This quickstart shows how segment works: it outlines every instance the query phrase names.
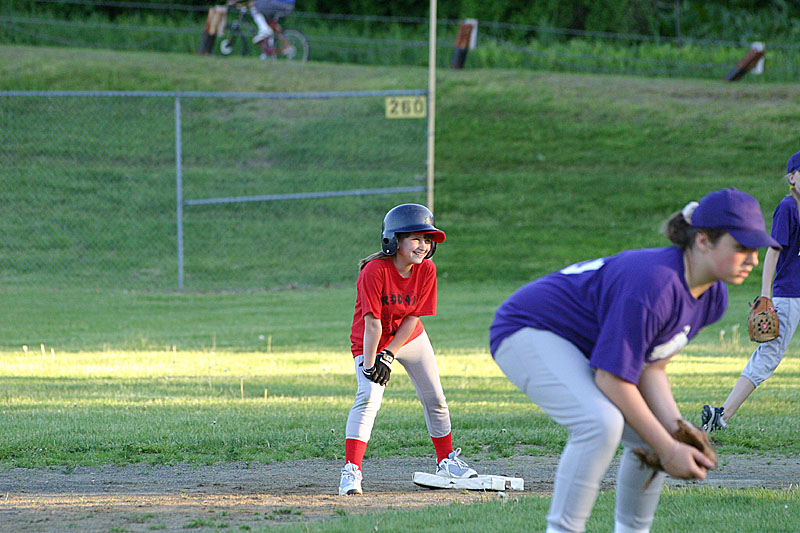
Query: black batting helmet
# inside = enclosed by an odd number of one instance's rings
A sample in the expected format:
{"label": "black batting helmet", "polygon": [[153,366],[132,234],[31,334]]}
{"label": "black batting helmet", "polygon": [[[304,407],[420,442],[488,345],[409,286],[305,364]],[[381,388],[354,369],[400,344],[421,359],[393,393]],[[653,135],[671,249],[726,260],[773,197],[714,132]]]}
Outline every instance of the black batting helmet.
{"label": "black batting helmet", "polygon": [[397,233],[419,233],[430,234],[433,241],[431,249],[425,258],[429,258],[434,254],[437,243],[445,242],[446,234],[434,226],[435,222],[432,212],[423,205],[415,204],[401,204],[392,209],[385,215],[382,225],[382,251],[388,255],[395,255],[398,244]]}

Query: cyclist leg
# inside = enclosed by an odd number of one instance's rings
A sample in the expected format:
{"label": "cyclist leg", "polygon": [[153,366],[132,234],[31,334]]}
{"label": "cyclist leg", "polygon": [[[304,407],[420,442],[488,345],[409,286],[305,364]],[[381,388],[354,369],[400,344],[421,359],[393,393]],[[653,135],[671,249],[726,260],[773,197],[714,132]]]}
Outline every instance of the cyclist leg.
{"label": "cyclist leg", "polygon": [[250,10],[252,17],[258,28],[257,34],[253,39],[253,43],[258,43],[273,36],[274,33],[267,19],[272,18],[271,13],[271,6],[269,0],[257,0],[251,4]]}
{"label": "cyclist leg", "polygon": [[284,18],[290,14],[293,10],[293,4],[288,4],[279,2],[275,2],[281,6],[276,8],[269,22],[279,39],[281,54],[293,56],[295,51],[290,42],[285,37],[279,23],[279,19]]}

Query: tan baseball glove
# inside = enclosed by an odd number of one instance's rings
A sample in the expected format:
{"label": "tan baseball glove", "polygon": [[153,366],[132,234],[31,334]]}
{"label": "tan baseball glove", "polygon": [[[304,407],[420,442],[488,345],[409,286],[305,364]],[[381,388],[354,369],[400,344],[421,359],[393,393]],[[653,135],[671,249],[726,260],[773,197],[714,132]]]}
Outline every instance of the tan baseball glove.
{"label": "tan baseball glove", "polygon": [[[699,450],[707,457],[713,461],[716,468],[718,458],[717,453],[710,441],[707,434],[703,429],[681,419],[677,420],[678,430],[673,433],[673,437],[680,442],[693,446]],[[647,488],[659,471],[664,470],[659,456],[653,451],[648,451],[638,448],[633,450],[644,466],[654,469],[653,474],[644,485],[643,489]]]}
{"label": "tan baseball glove", "polygon": [[779,319],[773,302],[768,298],[764,296],[759,296],[752,302],[748,320],[748,330],[751,341],[762,343],[775,339],[779,334]]}

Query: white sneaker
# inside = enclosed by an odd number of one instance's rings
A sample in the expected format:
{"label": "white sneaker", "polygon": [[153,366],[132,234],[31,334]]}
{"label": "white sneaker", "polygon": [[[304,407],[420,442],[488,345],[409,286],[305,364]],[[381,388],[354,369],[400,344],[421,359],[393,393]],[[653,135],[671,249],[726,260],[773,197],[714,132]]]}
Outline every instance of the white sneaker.
{"label": "white sneaker", "polygon": [[710,405],[704,405],[701,414],[702,428],[708,433],[718,430],[726,429],[727,424],[723,419],[724,411],[724,407],[714,407]]}
{"label": "white sneaker", "polygon": [[458,448],[453,451],[445,458],[440,461],[437,468],[436,475],[448,478],[454,478],[463,479],[477,477],[477,472],[468,466],[467,463],[462,460],[458,457],[462,450]]}
{"label": "white sneaker", "polygon": [[358,466],[352,463],[348,463],[342,468],[339,490],[339,495],[358,495],[363,494],[361,484],[362,478],[362,474]]}
{"label": "white sneaker", "polygon": [[290,45],[283,49],[281,53],[288,58],[294,58],[296,54],[296,49],[292,46]]}

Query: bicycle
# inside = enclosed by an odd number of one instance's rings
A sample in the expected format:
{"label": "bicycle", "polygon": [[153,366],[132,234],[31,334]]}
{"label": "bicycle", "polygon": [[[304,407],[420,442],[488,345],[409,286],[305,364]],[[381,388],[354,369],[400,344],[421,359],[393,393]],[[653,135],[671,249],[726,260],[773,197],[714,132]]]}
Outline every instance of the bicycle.
{"label": "bicycle", "polygon": [[[277,59],[303,62],[307,61],[309,54],[309,47],[308,40],[301,31],[290,29],[283,29],[276,20],[267,19],[268,23],[273,30],[274,35],[257,43],[261,59]],[[256,34],[255,24],[245,18],[250,13],[248,8],[243,5],[239,5],[234,8],[238,11],[238,16],[226,25],[225,30],[219,45],[220,53],[225,56],[231,55],[237,46],[241,46],[241,56],[247,56],[252,37]]]}

